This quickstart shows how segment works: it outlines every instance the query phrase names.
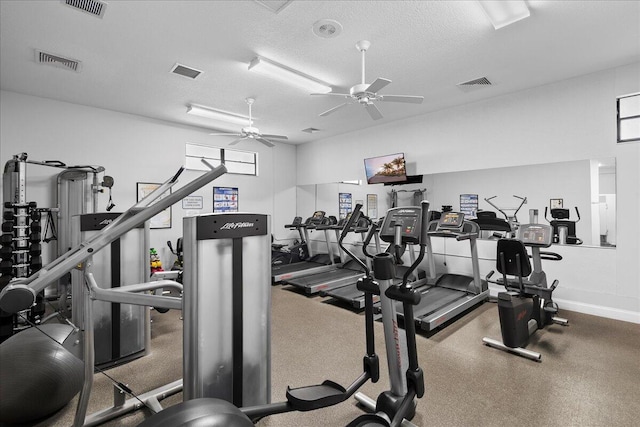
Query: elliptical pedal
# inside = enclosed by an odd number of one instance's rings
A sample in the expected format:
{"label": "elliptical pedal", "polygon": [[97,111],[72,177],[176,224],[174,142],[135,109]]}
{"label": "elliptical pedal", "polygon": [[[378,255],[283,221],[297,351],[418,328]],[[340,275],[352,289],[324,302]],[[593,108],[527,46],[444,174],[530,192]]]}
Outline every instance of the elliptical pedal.
{"label": "elliptical pedal", "polygon": [[302,411],[308,411],[334,405],[347,399],[348,395],[346,389],[341,385],[329,380],[325,380],[322,384],[318,385],[305,386],[297,388],[287,388],[286,395],[287,400],[295,410]]}

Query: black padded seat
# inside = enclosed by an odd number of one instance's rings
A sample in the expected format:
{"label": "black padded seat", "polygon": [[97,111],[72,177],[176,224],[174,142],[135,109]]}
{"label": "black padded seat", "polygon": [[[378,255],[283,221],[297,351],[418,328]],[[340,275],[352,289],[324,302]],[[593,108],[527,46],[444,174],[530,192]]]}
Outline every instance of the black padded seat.
{"label": "black padded seat", "polygon": [[147,419],[138,426],[141,427],[235,427],[253,427],[254,425],[252,421],[234,405],[222,399],[208,398],[199,398],[180,403],[163,410]]}

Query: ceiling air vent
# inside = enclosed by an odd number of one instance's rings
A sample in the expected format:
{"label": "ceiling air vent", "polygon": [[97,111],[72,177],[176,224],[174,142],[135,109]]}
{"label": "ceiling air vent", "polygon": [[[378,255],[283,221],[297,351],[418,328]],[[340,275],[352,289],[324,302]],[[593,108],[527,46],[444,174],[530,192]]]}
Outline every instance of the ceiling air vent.
{"label": "ceiling air vent", "polygon": [[309,128],[304,129],[301,131],[312,134],[320,131],[320,130],[316,128],[311,127]]}
{"label": "ceiling air vent", "polygon": [[188,78],[193,79],[197,78],[202,72],[202,71],[177,63],[176,63],[172,69],[171,72]]}
{"label": "ceiling air vent", "polygon": [[273,13],[278,14],[288,6],[293,0],[253,0],[257,3],[273,12]]}
{"label": "ceiling air vent", "polygon": [[493,84],[486,77],[482,77],[456,84],[459,88],[466,92],[483,87],[490,86]]}
{"label": "ceiling air vent", "polygon": [[67,58],[42,51],[35,49],[36,62],[42,64],[46,64],[73,71],[80,72],[82,67],[82,62],[74,59]]}
{"label": "ceiling air vent", "polygon": [[99,0],[62,0],[64,4],[94,16],[102,18],[106,9],[107,3]]}

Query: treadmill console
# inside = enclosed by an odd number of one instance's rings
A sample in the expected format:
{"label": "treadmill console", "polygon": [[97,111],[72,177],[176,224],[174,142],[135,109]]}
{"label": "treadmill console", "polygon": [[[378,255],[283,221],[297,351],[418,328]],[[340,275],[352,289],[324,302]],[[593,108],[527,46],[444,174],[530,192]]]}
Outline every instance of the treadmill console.
{"label": "treadmill console", "polygon": [[402,243],[414,244],[418,244],[420,239],[421,219],[421,207],[399,207],[388,210],[380,230],[379,235],[381,240],[388,243],[393,243],[395,240],[396,224],[401,224],[401,233]]}
{"label": "treadmill console", "polygon": [[307,219],[306,221],[306,225],[311,226],[315,226],[323,224],[325,218],[325,214],[327,214],[323,211],[315,211],[312,216]]}
{"label": "treadmill console", "polygon": [[444,212],[438,220],[437,231],[462,231],[463,226],[464,222],[464,213],[456,212]]}
{"label": "treadmill console", "polygon": [[522,241],[525,246],[550,247],[553,241],[553,226],[542,224],[521,224],[518,228],[517,235],[517,239]]}

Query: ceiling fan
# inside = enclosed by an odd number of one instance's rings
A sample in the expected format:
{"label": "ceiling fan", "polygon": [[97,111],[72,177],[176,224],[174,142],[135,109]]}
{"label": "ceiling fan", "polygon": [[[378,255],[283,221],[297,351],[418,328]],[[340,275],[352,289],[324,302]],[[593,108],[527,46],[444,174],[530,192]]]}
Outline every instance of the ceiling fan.
{"label": "ceiling fan", "polygon": [[381,119],[383,115],[372,101],[397,102],[421,104],[425,97],[419,96],[395,95],[378,95],[378,91],[391,83],[391,80],[383,78],[378,78],[372,83],[368,85],[365,81],[365,54],[371,43],[365,40],[356,43],[356,47],[362,54],[362,83],[356,85],[351,88],[349,93],[314,93],[311,95],[324,95],[344,97],[349,100],[320,114],[320,116],[326,116],[347,105],[357,103],[363,105],[371,117],[375,120]]}
{"label": "ceiling fan", "polygon": [[246,98],[245,100],[249,107],[249,124],[241,129],[240,133],[212,133],[209,135],[220,136],[233,136],[240,137],[229,143],[229,145],[234,145],[245,139],[254,139],[269,147],[273,147],[276,145],[269,139],[288,140],[288,137],[282,135],[264,134],[260,133],[259,128],[253,127],[252,112],[252,106],[255,101],[255,98]]}

